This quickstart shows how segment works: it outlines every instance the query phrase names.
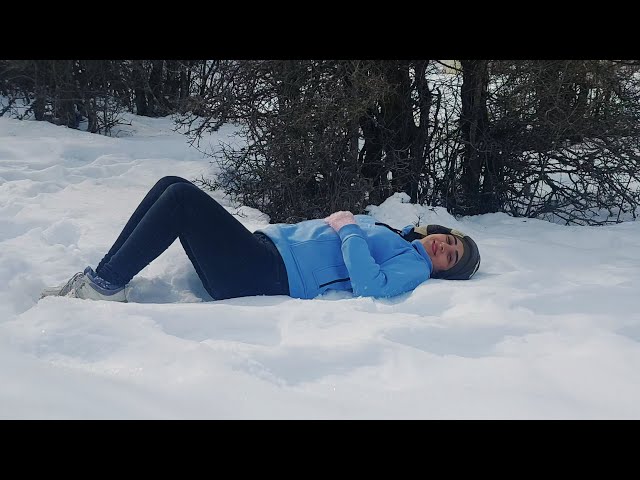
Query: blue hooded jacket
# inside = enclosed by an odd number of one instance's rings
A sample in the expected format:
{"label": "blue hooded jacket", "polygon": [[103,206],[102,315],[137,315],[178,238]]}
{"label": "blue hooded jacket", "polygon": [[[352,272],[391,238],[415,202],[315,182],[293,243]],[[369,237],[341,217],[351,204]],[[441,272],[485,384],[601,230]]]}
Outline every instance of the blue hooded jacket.
{"label": "blue hooded jacket", "polygon": [[352,291],[355,296],[389,297],[395,296],[412,290],[430,277],[432,269],[430,258],[419,240],[409,242],[385,226],[375,225],[375,219],[367,215],[355,215],[356,224],[345,225],[337,232],[322,219],[305,221],[295,224],[273,224],[259,230],[273,241],[284,261],[288,277],[290,297],[310,299],[331,290],[341,290]]}

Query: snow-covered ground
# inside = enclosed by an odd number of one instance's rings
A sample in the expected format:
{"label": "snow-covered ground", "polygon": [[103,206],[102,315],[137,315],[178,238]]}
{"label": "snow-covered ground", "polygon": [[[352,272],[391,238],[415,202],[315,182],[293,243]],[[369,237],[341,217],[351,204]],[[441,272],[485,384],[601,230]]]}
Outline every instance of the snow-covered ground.
{"label": "snow-covered ground", "polygon": [[[184,419],[306,418],[310,419],[537,418],[640,418],[640,222],[630,222],[604,227],[572,227],[493,214],[455,220],[442,209],[408,204],[406,196],[397,194],[369,211],[381,221],[399,227],[418,221],[453,226],[473,236],[482,254],[481,268],[470,282],[429,280],[408,295],[384,300],[332,294],[311,301],[283,297],[252,297],[214,302],[209,298],[178,241],[132,280],[131,303],[122,304],[55,297],[37,301],[43,287],[62,282],[88,265],[96,266],[148,189],[163,175],[177,175],[190,179],[215,175],[215,167],[174,130],[171,120],[129,116],[130,124],[108,137],[34,121],[21,121],[0,117],[0,419]],[[218,192],[212,194],[253,231],[270,221],[257,210],[233,205]],[[232,129],[226,126],[206,140],[212,144],[231,141]]]}

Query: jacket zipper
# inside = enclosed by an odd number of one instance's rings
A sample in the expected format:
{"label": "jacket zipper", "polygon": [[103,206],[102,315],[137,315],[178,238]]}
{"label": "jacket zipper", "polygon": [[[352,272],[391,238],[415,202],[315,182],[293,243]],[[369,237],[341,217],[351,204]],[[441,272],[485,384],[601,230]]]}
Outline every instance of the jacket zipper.
{"label": "jacket zipper", "polygon": [[350,277],[346,277],[348,278],[337,279],[323,284],[319,285],[319,288],[322,288],[329,285],[340,282],[349,281],[350,279]]}

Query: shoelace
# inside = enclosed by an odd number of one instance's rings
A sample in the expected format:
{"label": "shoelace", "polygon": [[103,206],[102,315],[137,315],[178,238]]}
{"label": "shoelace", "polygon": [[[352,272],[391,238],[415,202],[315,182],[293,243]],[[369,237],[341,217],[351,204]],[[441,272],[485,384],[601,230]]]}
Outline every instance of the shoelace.
{"label": "shoelace", "polygon": [[65,296],[73,290],[78,282],[79,279],[84,276],[84,272],[78,272],[68,281],[60,291],[60,296]]}

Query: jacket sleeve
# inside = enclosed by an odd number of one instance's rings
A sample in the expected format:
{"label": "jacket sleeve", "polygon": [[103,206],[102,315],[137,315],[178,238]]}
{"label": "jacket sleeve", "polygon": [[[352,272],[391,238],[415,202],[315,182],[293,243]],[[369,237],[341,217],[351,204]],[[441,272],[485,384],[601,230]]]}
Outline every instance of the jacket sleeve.
{"label": "jacket sleeve", "polygon": [[341,239],[341,247],[344,261],[349,273],[354,296],[392,297],[412,290],[429,278],[429,271],[420,261],[410,249],[399,255],[394,256],[382,264],[378,264],[372,256],[362,229],[357,224],[350,224],[341,228],[338,233]]}

